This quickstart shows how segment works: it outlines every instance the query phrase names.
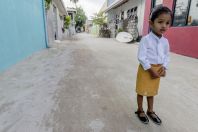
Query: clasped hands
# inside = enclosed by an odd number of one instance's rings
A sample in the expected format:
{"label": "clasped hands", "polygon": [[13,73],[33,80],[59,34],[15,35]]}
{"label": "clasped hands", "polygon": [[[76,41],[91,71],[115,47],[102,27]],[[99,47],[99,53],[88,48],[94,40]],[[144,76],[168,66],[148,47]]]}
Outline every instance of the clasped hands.
{"label": "clasped hands", "polygon": [[161,77],[165,77],[166,75],[166,71],[165,67],[161,66],[159,70],[157,71],[152,68],[152,66],[149,70],[148,68],[148,71],[152,79],[160,78]]}

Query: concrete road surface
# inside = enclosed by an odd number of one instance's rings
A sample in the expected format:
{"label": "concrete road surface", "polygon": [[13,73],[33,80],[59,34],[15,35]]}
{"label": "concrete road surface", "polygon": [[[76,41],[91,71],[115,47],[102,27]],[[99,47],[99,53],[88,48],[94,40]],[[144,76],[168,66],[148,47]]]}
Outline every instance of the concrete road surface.
{"label": "concrete road surface", "polygon": [[[155,125],[152,121],[147,125],[142,124],[138,119],[134,113],[137,109],[135,88],[136,74],[138,63],[136,57],[138,44],[128,44],[116,42],[114,39],[97,38],[87,34],[78,34],[74,39],[61,42],[54,45],[50,49],[46,49],[38,52],[12,67],[6,71],[0,74],[0,132],[198,132],[198,75],[198,60],[191,58],[178,55],[172,53],[170,66],[166,78],[162,78],[159,94],[155,99],[155,111],[161,118],[163,122],[161,126]],[[146,112],[146,101],[144,101],[144,108]]]}

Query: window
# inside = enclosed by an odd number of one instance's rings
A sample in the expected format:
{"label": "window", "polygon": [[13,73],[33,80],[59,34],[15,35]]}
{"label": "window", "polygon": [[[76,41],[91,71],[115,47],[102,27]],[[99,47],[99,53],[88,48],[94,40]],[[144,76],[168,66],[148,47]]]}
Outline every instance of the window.
{"label": "window", "polygon": [[191,3],[189,12],[188,21],[188,25],[191,26],[198,26],[198,0],[192,0]]}
{"label": "window", "polygon": [[155,2],[155,6],[160,5],[161,5],[163,4],[163,0],[156,0]]}
{"label": "window", "polygon": [[136,15],[137,17],[137,8],[139,7],[135,6],[137,7],[132,8],[127,11],[127,18],[129,19],[133,19]]}
{"label": "window", "polygon": [[176,0],[175,5],[174,15],[173,22],[173,26],[198,26],[198,0]]}
{"label": "window", "polygon": [[128,10],[127,13],[127,18],[129,19],[131,16],[131,10]]}
{"label": "window", "polygon": [[114,16],[116,17],[115,23],[116,25],[115,24],[115,29],[118,29],[119,19],[119,15]]}
{"label": "window", "polygon": [[174,16],[173,22],[173,26],[185,26],[187,21],[188,10],[189,4],[189,0],[177,0],[176,2]]}
{"label": "window", "polygon": [[152,0],[152,8],[156,7],[154,6],[162,5],[163,4],[163,0]]}
{"label": "window", "polygon": [[121,20],[124,20],[124,11],[122,11],[121,14]]}
{"label": "window", "polygon": [[72,21],[73,19],[73,14],[72,13],[68,13],[68,14],[71,18]]}

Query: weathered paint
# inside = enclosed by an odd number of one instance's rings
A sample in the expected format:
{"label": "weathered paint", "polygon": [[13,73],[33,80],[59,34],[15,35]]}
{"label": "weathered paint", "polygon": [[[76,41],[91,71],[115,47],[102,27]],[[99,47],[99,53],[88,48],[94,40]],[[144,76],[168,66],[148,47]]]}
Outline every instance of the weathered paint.
{"label": "weathered paint", "polygon": [[143,34],[144,35],[148,34],[149,30],[149,20],[151,5],[151,0],[147,0],[145,1],[145,5],[144,18],[143,31],[142,30]]}
{"label": "weathered paint", "polygon": [[5,69],[19,61],[32,54],[33,52],[46,48],[46,42],[47,44],[46,38],[44,14],[43,5],[43,0],[33,0],[35,1],[29,0],[3,0],[5,1],[0,1],[0,30],[0,71],[4,70]]}
{"label": "weathered paint", "polygon": [[[170,45],[171,51],[176,53],[179,54],[191,57],[198,58],[198,36],[197,38],[198,30],[198,26],[186,26],[182,27],[170,27],[170,28],[165,35],[168,39],[170,43]],[[148,23],[151,6],[151,0],[146,0],[144,21],[143,34],[145,35],[148,33],[149,25]],[[173,0],[163,0],[163,4],[171,9],[173,9]]]}

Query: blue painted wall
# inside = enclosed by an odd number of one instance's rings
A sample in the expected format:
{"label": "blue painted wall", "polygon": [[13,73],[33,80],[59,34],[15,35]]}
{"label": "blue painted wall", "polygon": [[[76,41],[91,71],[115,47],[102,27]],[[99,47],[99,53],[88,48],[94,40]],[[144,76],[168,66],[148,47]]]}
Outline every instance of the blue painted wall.
{"label": "blue painted wall", "polygon": [[43,0],[0,0],[0,72],[4,70],[14,64],[30,55],[34,52],[40,50],[44,48],[46,48],[47,43],[45,25],[44,13]]}

